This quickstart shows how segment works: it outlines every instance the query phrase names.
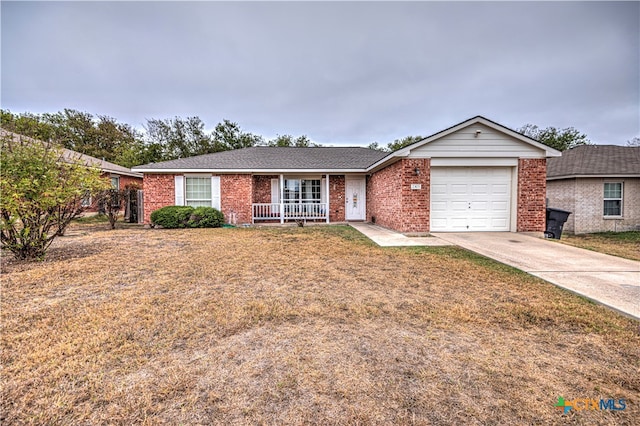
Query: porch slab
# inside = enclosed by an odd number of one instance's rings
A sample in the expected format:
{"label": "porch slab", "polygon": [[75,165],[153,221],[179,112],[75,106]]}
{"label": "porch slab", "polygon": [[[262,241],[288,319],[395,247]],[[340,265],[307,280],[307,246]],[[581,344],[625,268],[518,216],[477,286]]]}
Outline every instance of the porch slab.
{"label": "porch slab", "polygon": [[420,246],[449,246],[453,244],[436,237],[431,236],[417,237],[409,237],[400,233],[369,223],[361,222],[349,222],[348,224],[355,229],[380,246],[385,247]]}

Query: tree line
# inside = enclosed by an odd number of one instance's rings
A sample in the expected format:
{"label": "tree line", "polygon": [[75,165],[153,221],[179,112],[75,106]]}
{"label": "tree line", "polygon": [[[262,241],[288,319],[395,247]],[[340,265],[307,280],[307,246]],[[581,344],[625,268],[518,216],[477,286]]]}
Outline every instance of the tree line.
{"label": "tree line", "polygon": [[236,123],[226,119],[219,123],[209,133],[205,129],[205,123],[197,116],[184,118],[178,117],[167,119],[147,119],[142,132],[125,123],[118,122],[115,118],[103,115],[96,115],[71,109],[65,109],[61,112],[40,114],[24,113],[13,113],[8,110],[0,110],[0,127],[16,133],[49,142],[57,143],[65,148],[127,167],[138,165],[255,146],[304,147],[318,146],[305,135],[295,137],[289,134],[279,135],[274,139],[266,140],[261,136],[245,131]]}
{"label": "tree line", "polygon": [[[207,132],[203,121],[197,116],[184,118],[178,117],[166,119],[148,118],[141,131],[112,117],[68,109],[59,112],[38,114],[26,113],[14,113],[8,110],[0,110],[0,127],[13,132],[38,139],[57,143],[66,148],[126,167],[236,149],[258,146],[291,147],[311,147],[320,145],[313,142],[305,135],[295,137],[287,133],[268,140],[259,135],[245,131],[235,122],[225,119],[216,125],[212,131]],[[516,131],[561,151],[577,146],[591,143],[585,134],[572,127],[561,129],[550,127],[542,129],[535,125],[527,124]],[[377,142],[370,143],[369,148],[387,152],[395,151],[425,138],[417,135],[397,139],[384,145]]]}

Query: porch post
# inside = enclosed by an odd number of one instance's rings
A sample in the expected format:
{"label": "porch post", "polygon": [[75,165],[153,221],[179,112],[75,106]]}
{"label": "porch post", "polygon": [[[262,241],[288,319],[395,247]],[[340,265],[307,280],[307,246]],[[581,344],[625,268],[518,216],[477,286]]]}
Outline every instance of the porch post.
{"label": "porch post", "polygon": [[326,223],[330,223],[330,196],[329,191],[330,187],[329,182],[329,174],[326,174],[325,190],[326,198]]}
{"label": "porch post", "polygon": [[283,173],[279,175],[280,182],[279,186],[280,194],[280,198],[279,196],[280,202],[280,223],[283,224],[284,222],[284,180]]}

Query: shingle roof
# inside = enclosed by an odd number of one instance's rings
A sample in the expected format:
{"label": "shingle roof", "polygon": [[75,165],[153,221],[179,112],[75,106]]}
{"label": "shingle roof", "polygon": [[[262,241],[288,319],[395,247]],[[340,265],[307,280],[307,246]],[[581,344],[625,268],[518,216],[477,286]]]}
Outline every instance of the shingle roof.
{"label": "shingle roof", "polygon": [[[141,173],[133,171],[131,169],[103,160],[68,149],[62,147],[62,155],[66,161],[71,160],[79,160],[88,166],[97,168],[106,173],[110,173],[130,176],[142,178],[143,176]],[[0,128],[0,136],[9,137],[16,141],[23,140],[34,142],[43,143],[42,141],[22,135]]]}
{"label": "shingle roof", "polygon": [[634,175],[640,176],[640,147],[632,147],[612,145],[583,145],[563,152],[562,157],[552,158],[548,159],[547,168],[547,178],[550,179],[566,177],[583,176],[611,176]]}
{"label": "shingle roof", "polygon": [[387,153],[360,147],[252,147],[179,159],[157,163],[153,163],[134,167],[133,170],[188,170],[192,169],[203,170],[320,170],[362,170],[389,154]]}

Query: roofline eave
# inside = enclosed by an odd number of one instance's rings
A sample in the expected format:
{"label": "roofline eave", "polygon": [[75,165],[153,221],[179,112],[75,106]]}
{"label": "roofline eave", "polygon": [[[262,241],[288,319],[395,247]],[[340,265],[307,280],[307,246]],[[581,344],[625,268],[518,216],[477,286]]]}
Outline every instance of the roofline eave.
{"label": "roofline eave", "polygon": [[209,168],[189,169],[179,168],[167,169],[135,168],[137,172],[149,174],[191,173],[214,173],[229,174],[233,173],[240,174],[285,174],[304,173],[327,174],[362,173],[367,173],[367,169],[361,168],[363,169],[215,169]]}
{"label": "roofline eave", "polygon": [[621,178],[640,178],[640,174],[626,173],[620,174],[573,174],[554,176],[547,176],[546,181],[559,180],[570,179],[577,178],[610,178],[614,179]]}

